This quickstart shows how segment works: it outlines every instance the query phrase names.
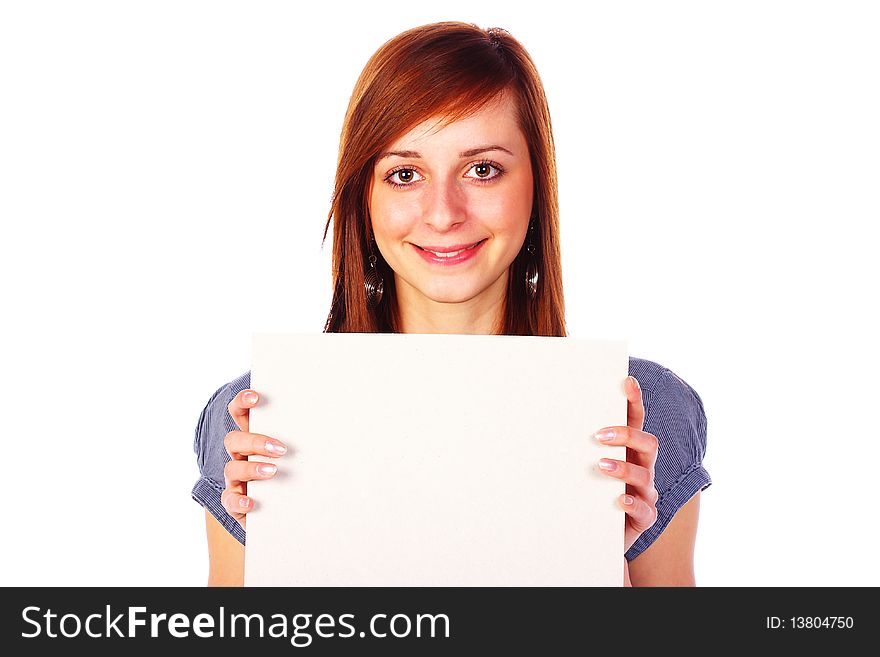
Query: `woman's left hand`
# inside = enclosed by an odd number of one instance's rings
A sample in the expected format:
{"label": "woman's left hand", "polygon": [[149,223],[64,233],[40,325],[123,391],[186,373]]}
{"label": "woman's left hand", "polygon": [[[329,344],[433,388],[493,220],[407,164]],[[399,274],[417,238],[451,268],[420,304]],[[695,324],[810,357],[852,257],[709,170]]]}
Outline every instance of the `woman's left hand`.
{"label": "woman's left hand", "polygon": [[627,415],[627,426],[606,427],[593,435],[601,444],[626,446],[626,462],[610,459],[600,459],[598,468],[601,472],[611,477],[622,480],[626,483],[626,492],[617,499],[626,515],[624,552],[628,551],[638,537],[655,523],[657,516],[656,503],[659,495],[654,486],[654,469],[658,451],[658,440],[655,435],[643,431],[645,413],[640,386],[634,377],[628,376],[624,386],[628,400]]}

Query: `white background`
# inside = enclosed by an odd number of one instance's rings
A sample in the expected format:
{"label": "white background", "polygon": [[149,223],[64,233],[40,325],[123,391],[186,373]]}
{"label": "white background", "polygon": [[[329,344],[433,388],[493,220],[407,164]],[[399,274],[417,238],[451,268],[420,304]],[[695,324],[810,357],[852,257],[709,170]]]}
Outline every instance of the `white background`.
{"label": "white background", "polygon": [[876,233],[880,174],[880,20],[870,2],[399,3],[187,2],[4,2],[0,7],[0,170],[3,308],[0,393],[6,449],[2,585],[204,585],[208,576],[203,511],[188,495],[198,475],[192,444],[196,419],[216,388],[249,369],[250,333],[262,330],[321,331],[330,304],[330,242],[321,250],[343,115],[356,77],[374,50],[405,29],[442,19],[507,28],[531,52],[547,89],[558,153],[565,290],[570,335],[629,339],[632,354],[667,366],[698,390],[706,406],[709,434],[706,465],[715,483],[703,494],[696,560],[697,581],[705,585],[879,585],[875,484],[879,455],[874,378],[878,360]]}

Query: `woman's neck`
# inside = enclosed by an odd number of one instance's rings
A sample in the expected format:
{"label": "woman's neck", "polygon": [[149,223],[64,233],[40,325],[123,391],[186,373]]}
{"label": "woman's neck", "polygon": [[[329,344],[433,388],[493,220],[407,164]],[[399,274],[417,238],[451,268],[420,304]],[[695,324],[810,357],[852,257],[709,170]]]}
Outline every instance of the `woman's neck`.
{"label": "woman's neck", "polygon": [[456,303],[444,303],[431,300],[407,284],[398,280],[396,285],[401,333],[440,334],[495,334],[500,332],[503,315],[507,282],[506,275],[499,278],[491,287],[472,299]]}

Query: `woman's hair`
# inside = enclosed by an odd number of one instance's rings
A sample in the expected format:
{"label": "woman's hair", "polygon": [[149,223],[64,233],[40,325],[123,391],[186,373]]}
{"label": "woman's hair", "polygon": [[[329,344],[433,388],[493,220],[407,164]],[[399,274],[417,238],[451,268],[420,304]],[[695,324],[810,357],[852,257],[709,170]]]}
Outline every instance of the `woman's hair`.
{"label": "woman's hair", "polygon": [[[504,93],[511,93],[517,105],[519,126],[528,144],[534,183],[533,216],[537,217],[532,243],[539,276],[536,297],[528,298],[525,281],[528,254],[524,244],[510,267],[500,334],[566,336],[559,237],[557,178],[551,122],[545,93],[537,69],[525,49],[506,30],[495,28],[484,29],[462,22],[442,22],[411,29],[388,41],[373,54],[356,82],[342,127],[334,191],[323,240],[333,222],[332,276],[334,293],[324,332],[399,332],[400,326],[393,272],[377,250],[372,251],[368,193],[377,157],[400,137],[430,117],[443,117],[441,126],[470,116]],[[382,301],[374,308],[368,306],[364,282],[371,252],[377,256],[376,266],[385,283]]]}

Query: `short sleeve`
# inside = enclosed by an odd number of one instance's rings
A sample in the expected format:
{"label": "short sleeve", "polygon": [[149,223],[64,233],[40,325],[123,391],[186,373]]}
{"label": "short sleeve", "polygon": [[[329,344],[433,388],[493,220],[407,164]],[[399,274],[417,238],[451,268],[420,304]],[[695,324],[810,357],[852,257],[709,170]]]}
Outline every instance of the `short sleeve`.
{"label": "short sleeve", "polygon": [[704,490],[712,484],[711,479],[703,464],[707,443],[707,422],[701,398],[689,385],[670,370],[664,368],[649,392],[643,394],[646,410],[644,430],[657,436],[659,445],[655,471],[655,486],[659,496],[656,504],[658,516],[655,524],[643,533],[625,554],[627,561],[633,560],[654,542],[667,526],[677,511],[699,491]]}
{"label": "short sleeve", "polygon": [[225,488],[224,468],[230,457],[225,448],[224,441],[227,433],[238,428],[228,411],[227,406],[240,391],[250,387],[250,371],[216,390],[200,414],[195,428],[194,449],[200,475],[191,492],[191,497],[213,515],[227,531],[241,543],[245,545],[245,531],[237,521],[225,511],[220,501],[220,496]]}

